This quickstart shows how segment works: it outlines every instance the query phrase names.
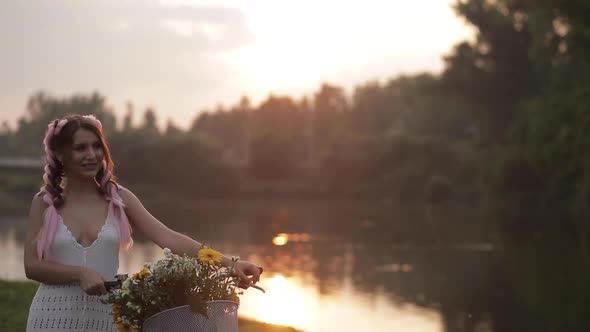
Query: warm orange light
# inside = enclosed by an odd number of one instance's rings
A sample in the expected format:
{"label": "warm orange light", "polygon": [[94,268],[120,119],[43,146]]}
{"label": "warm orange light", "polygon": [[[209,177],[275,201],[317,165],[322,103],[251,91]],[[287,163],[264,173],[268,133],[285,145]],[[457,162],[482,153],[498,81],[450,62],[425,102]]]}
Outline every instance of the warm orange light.
{"label": "warm orange light", "polygon": [[289,241],[296,242],[309,242],[311,239],[310,235],[307,233],[291,233],[293,234],[288,234],[288,237]]}
{"label": "warm orange light", "polygon": [[257,320],[269,323],[274,324],[303,328],[310,325],[310,317],[312,316],[314,308],[317,307],[317,299],[295,282],[279,274],[265,281],[265,285],[267,293],[260,297],[258,312],[256,316]]}
{"label": "warm orange light", "polygon": [[311,240],[311,236],[307,233],[304,233],[300,235],[300,241],[303,242],[309,242]]}
{"label": "warm orange light", "polygon": [[262,279],[260,285],[266,289],[266,293],[257,292],[244,295],[241,299],[240,309],[242,316],[268,323],[289,326],[305,331],[370,331],[439,332],[443,331],[440,315],[433,309],[424,309],[410,305],[401,305],[390,303],[385,294],[379,292],[372,297],[349,288],[352,282],[351,278],[345,277],[343,287],[330,294],[320,295],[317,284],[310,284],[309,279],[305,281],[298,276],[287,277],[280,274],[275,274]]}
{"label": "warm orange light", "polygon": [[402,267],[401,266],[403,272],[411,272],[413,270],[413,266],[409,264],[403,264]]}
{"label": "warm orange light", "polygon": [[288,234],[284,233],[280,233],[275,236],[272,241],[274,245],[278,246],[282,246],[288,243],[289,238]]}

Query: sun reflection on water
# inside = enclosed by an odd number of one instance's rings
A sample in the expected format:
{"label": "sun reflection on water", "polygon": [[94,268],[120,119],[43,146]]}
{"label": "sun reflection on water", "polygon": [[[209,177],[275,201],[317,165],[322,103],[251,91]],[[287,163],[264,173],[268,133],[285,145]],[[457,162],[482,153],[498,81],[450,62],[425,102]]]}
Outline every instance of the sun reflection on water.
{"label": "sun reflection on water", "polygon": [[276,274],[261,281],[261,285],[267,290],[266,294],[248,291],[241,297],[240,316],[246,317],[268,323],[289,326],[309,332],[350,331],[393,331],[416,332],[443,332],[442,322],[440,314],[433,310],[424,309],[411,305],[394,305],[382,294],[377,294],[372,298],[354,291],[350,279],[346,279],[341,290],[329,295],[321,295],[315,285],[304,284],[299,277],[286,277],[281,274]]}
{"label": "sun reflection on water", "polygon": [[[292,280],[288,279],[278,273],[263,283],[267,290],[267,294],[261,294],[254,301],[250,301],[242,307],[247,312],[252,311],[254,317],[258,320],[273,324],[291,326],[303,329],[310,325],[309,319],[312,315],[312,311],[317,307],[314,298],[307,296],[307,293],[302,291]],[[248,300],[252,299],[249,293]]]}

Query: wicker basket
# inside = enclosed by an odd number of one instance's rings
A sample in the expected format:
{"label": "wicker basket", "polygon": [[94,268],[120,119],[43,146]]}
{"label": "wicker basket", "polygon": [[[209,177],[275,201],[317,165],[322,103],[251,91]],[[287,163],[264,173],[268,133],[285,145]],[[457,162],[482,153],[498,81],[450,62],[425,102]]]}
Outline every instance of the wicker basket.
{"label": "wicker basket", "polygon": [[212,301],[208,303],[208,318],[200,314],[193,313],[188,305],[178,307],[162,311],[145,320],[143,327],[143,332],[185,332],[189,331],[202,332],[238,332],[238,318],[237,314],[238,304],[232,301]]}

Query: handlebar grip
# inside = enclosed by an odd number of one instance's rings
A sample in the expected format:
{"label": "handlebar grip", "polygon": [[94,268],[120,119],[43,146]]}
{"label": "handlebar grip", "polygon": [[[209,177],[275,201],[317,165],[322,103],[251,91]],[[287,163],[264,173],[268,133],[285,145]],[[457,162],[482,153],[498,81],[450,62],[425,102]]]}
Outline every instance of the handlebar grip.
{"label": "handlebar grip", "polygon": [[116,288],[121,288],[123,281],[128,278],[128,274],[117,274],[115,277],[116,280],[112,281],[106,281],[105,280],[104,285],[107,291],[109,291]]}
{"label": "handlebar grip", "polygon": [[109,291],[115,288],[119,288],[120,286],[120,281],[106,281],[105,280],[104,285],[107,291]]}

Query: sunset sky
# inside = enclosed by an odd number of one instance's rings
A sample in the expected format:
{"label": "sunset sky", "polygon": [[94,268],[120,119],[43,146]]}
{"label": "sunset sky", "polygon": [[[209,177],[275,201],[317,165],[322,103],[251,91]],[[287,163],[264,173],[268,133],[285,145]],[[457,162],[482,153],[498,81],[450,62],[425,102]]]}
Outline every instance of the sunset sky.
{"label": "sunset sky", "polygon": [[456,0],[296,0],[208,0],[127,1],[123,0],[88,1],[80,0],[21,0],[0,2],[0,121],[7,120],[12,124],[23,113],[27,99],[34,91],[43,90],[54,95],[65,96],[77,92],[100,91],[118,115],[124,114],[126,101],[134,102],[137,120],[147,105],[157,109],[161,125],[169,118],[185,129],[200,110],[214,108],[217,104],[232,105],[243,95],[247,95],[256,104],[272,93],[300,97],[314,92],[323,81],[345,87],[349,92],[354,86],[370,80],[386,80],[402,73],[425,71],[438,72],[442,67],[442,57],[458,41],[472,38],[473,32],[452,10],[451,5]]}

